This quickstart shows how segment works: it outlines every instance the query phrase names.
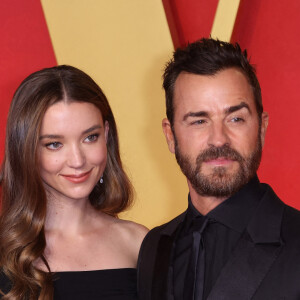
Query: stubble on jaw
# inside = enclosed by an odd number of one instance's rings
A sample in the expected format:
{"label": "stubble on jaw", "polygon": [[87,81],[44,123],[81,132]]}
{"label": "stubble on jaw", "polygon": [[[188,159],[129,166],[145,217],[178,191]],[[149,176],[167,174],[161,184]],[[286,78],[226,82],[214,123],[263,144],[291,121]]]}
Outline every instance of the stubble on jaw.
{"label": "stubble on jaw", "polygon": [[[213,146],[204,150],[197,157],[196,162],[193,162],[190,157],[181,153],[179,145],[174,132],[173,131],[175,142],[175,157],[183,173],[187,178],[197,193],[201,196],[209,196],[221,198],[222,197],[229,197],[237,192],[237,191],[254,177],[260,164],[262,153],[262,145],[260,137],[260,128],[259,128],[256,146],[253,152],[249,156],[245,158],[237,151],[226,145],[219,147]],[[238,164],[238,170],[233,174],[228,174],[226,167],[219,166],[214,168],[211,174],[207,175],[202,173],[202,166],[205,161],[221,158],[235,160]]]}

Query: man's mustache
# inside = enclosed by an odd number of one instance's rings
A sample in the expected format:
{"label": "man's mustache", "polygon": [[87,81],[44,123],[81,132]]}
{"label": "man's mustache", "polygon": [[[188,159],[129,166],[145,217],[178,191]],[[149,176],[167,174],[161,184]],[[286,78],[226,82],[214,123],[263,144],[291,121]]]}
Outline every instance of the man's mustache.
{"label": "man's mustache", "polygon": [[232,160],[240,162],[244,161],[244,159],[238,152],[227,145],[222,145],[224,146],[218,147],[213,146],[205,150],[200,154],[198,155],[197,160],[197,165],[201,164],[203,162],[214,160],[219,158],[223,158]]}

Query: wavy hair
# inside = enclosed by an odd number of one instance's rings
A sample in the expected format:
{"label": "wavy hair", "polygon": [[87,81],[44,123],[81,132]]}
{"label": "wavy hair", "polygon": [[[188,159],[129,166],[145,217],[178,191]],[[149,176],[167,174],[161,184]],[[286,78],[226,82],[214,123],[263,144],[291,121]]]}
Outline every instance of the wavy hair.
{"label": "wavy hair", "polygon": [[[103,176],[104,182],[95,186],[89,197],[92,206],[96,209],[116,217],[118,213],[124,210],[132,203],[132,188],[128,178],[123,170],[120,158],[118,136],[115,120],[107,99],[102,91],[92,78],[79,69],[70,66],[62,65],[41,70],[30,75],[23,81],[15,93],[10,108],[7,122],[6,133],[5,153],[0,175],[2,208],[0,219],[0,265],[4,274],[11,281],[11,286],[8,291],[1,291],[4,295],[1,299],[53,299],[53,288],[51,271],[44,254],[46,243],[44,228],[47,200],[45,190],[40,175],[39,169],[37,148],[41,123],[46,110],[52,105],[60,101],[75,101],[92,103],[100,110],[103,120],[108,122],[109,126],[107,145],[107,161]],[[35,267],[33,263],[39,259],[42,260],[49,272],[42,271]]]}

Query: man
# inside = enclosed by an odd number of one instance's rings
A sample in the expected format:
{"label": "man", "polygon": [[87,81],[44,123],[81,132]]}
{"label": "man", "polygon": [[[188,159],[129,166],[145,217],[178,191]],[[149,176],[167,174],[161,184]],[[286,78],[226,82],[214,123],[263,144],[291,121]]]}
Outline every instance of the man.
{"label": "man", "polygon": [[163,86],[166,94],[167,118],[162,121],[163,129],[170,151],[175,154],[178,163],[187,180],[189,191],[188,210],[168,223],[154,229],[145,238],[140,252],[138,278],[139,297],[144,300],[153,299],[198,299],[218,300],[247,299],[263,300],[286,299],[300,299],[300,213],[282,202],[268,185],[259,183],[256,173],[260,163],[269,116],[263,110],[260,87],[253,67],[249,62],[246,51],[241,51],[239,46],[211,39],[203,39],[189,45],[184,49],[178,49],[165,69]]}

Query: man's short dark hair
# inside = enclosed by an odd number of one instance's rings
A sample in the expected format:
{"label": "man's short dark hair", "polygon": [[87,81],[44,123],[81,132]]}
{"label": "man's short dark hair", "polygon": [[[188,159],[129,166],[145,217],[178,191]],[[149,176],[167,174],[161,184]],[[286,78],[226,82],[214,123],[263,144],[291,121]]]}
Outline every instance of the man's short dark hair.
{"label": "man's short dark hair", "polygon": [[184,72],[201,75],[213,75],[220,71],[230,68],[235,68],[243,72],[252,88],[259,120],[261,121],[261,117],[263,109],[260,85],[257,78],[254,66],[250,64],[250,60],[248,59],[246,50],[242,51],[238,43],[233,44],[209,38],[202,38],[202,39],[190,44],[184,48],[179,48],[175,51],[172,59],[167,63],[163,77],[163,86],[165,90],[166,100],[166,111],[167,117],[173,127],[174,115],[174,111],[173,100],[175,83],[177,78],[181,72]]}

